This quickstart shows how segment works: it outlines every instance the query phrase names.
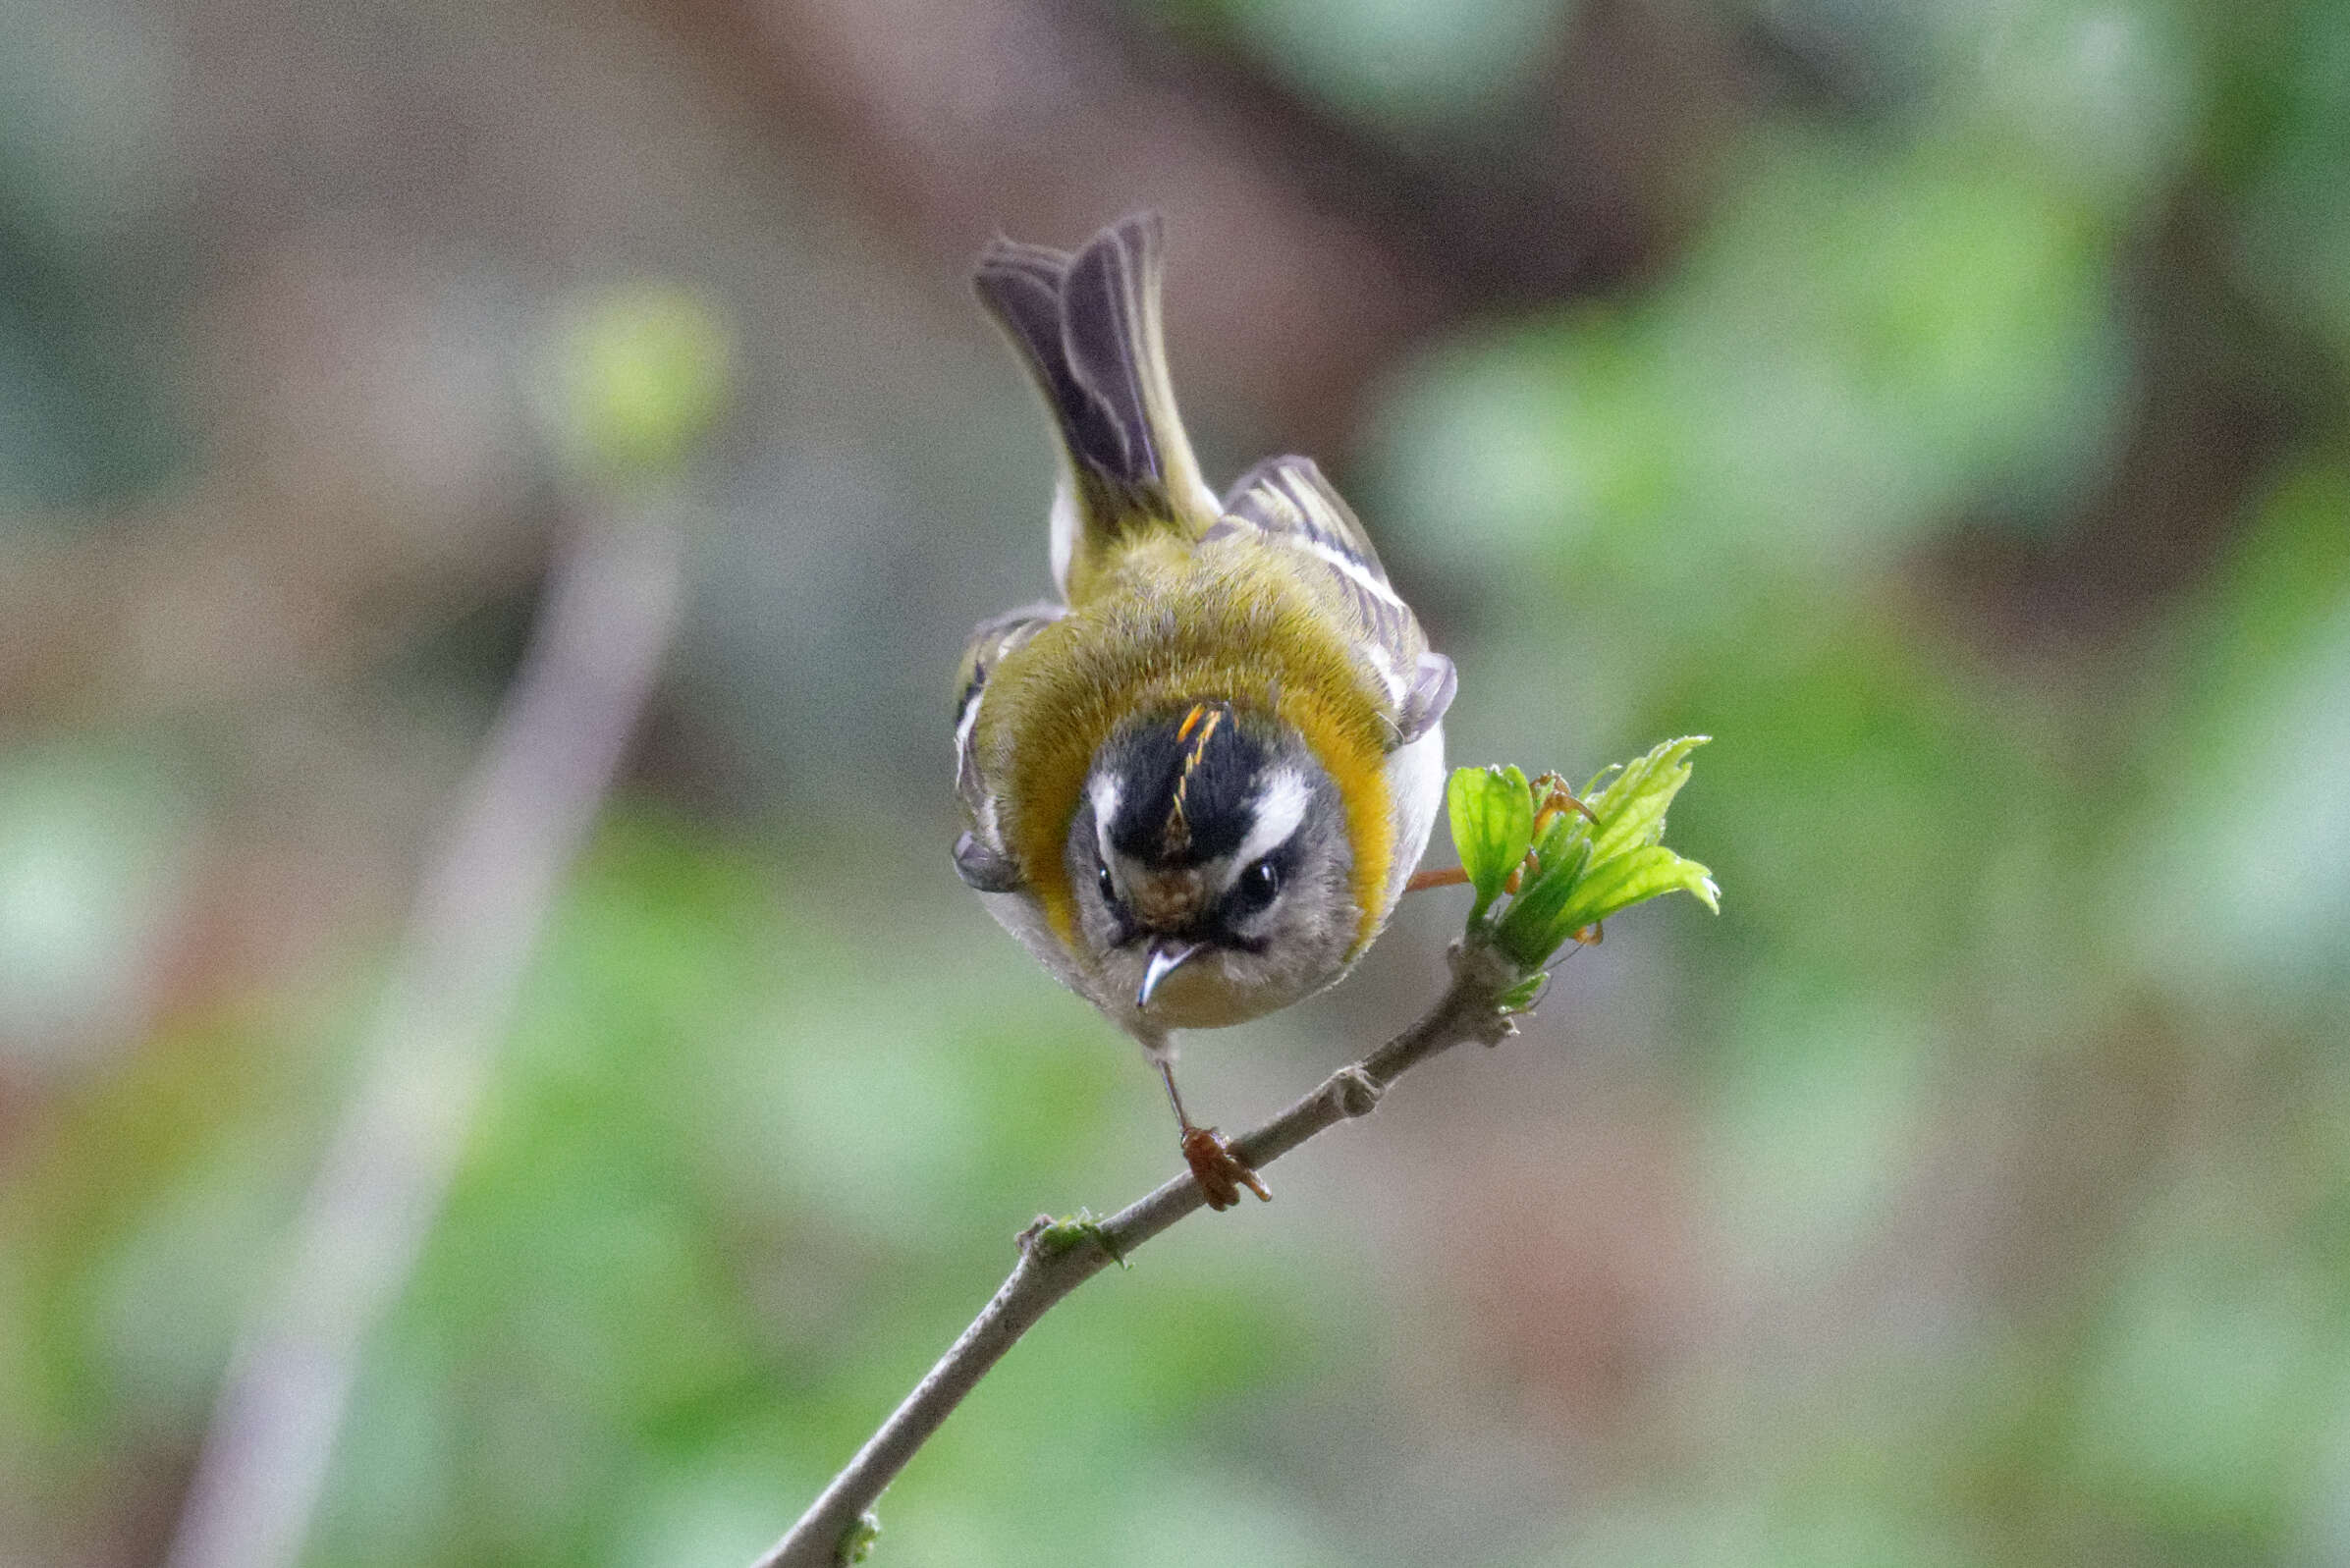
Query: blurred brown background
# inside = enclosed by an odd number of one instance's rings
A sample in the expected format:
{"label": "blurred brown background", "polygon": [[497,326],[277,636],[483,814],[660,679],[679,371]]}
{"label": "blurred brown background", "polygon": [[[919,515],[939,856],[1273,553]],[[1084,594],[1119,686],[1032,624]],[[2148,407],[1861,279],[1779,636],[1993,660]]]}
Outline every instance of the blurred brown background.
{"label": "blurred brown background", "polygon": [[[678,5],[36,1],[0,19],[0,1562],[160,1562],[241,1322],[266,1288],[367,1049],[367,1025],[570,529],[648,503],[566,456],[546,387],[569,322],[620,290],[682,290],[732,335],[729,408],[661,502],[686,540],[685,592],[664,676],[490,1058],[447,1208],[362,1358],[303,1563],[733,1564],[772,1540],[986,1297],[1034,1213],[1113,1208],[1169,1172],[1159,1092],[1131,1050],[1004,940],[952,876],[946,683],[968,625],[1045,589],[1042,418],[963,283],[989,234],[1064,243],[1137,206],[1168,213],[1174,371],[1214,478],[1285,449],[1331,468],[1461,676],[1454,757],[1585,772],[1673,732],[1711,732],[1672,837],[1722,881],[1721,920],[1679,901],[1626,918],[1563,972],[1527,1038],[1418,1074],[1377,1116],[1282,1165],[1273,1207],[1189,1223],[1047,1320],[884,1499],[884,1563],[2058,1564],[2350,1563],[2350,12],[2326,0],[2209,8],[2152,0],[685,0]],[[1456,902],[1411,908],[1352,981],[1284,1017],[1190,1044],[1187,1093],[1227,1127],[1254,1122],[1433,992]]]}

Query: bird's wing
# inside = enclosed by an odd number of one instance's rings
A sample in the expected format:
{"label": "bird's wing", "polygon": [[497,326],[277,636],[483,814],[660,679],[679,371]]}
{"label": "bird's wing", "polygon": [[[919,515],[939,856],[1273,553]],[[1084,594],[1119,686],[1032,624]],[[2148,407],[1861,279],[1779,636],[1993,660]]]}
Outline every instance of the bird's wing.
{"label": "bird's wing", "polygon": [[1226,498],[1224,515],[1203,539],[1203,545],[1242,538],[1296,554],[1300,570],[1321,575],[1348,620],[1351,638],[1389,697],[1399,745],[1415,739],[1441,719],[1454,692],[1452,662],[1431,650],[1414,613],[1393,589],[1381,561],[1354,514],[1310,459],[1288,456],[1265,460],[1242,476]]}
{"label": "bird's wing", "polygon": [[[980,765],[974,737],[990,677],[1003,660],[1030,639],[1037,631],[1068,613],[1063,605],[1042,603],[995,617],[977,625],[966,645],[956,684],[955,738],[957,794],[973,831],[956,850],[956,865],[966,881],[976,886],[1013,875],[1009,859],[1003,856],[1002,827],[993,787]],[[991,864],[990,856],[1004,860],[1000,868]]]}

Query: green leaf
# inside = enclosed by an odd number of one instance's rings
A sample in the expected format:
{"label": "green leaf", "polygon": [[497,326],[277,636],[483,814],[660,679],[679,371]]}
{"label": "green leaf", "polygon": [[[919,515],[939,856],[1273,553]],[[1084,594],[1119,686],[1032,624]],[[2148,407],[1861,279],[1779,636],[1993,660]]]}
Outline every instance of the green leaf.
{"label": "green leaf", "polygon": [[1646,900],[1672,892],[1687,892],[1718,913],[1720,892],[1707,868],[1657,845],[1643,845],[1578,872],[1564,870],[1542,877],[1514,900],[1501,922],[1497,937],[1503,950],[1522,965],[1540,965],[1583,928]]}
{"label": "green leaf", "polygon": [[1582,926],[1601,921],[1633,905],[1672,892],[1687,892],[1713,911],[1719,914],[1719,890],[1707,868],[1659,845],[1646,845],[1593,865],[1574,887],[1573,896],[1564,902],[1557,918],[1560,927],[1557,939],[1562,942]]}
{"label": "green leaf", "polygon": [[1656,845],[1662,840],[1668,804],[1690,777],[1689,754],[1711,737],[1697,735],[1664,742],[1628,765],[1586,798],[1600,824],[1593,831],[1593,860],[1598,863],[1639,847]]}
{"label": "green leaf", "polygon": [[1123,1269],[1130,1269],[1131,1265],[1112,1243],[1108,1234],[1088,1209],[1081,1207],[1074,1216],[1056,1220],[1038,1230],[1028,1244],[1042,1256],[1055,1257],[1087,1242],[1097,1245]]}
{"label": "green leaf", "polygon": [[1547,970],[1529,975],[1497,997],[1494,1002],[1498,1011],[1508,1014],[1530,1011],[1539,1000],[1543,989],[1551,978]]}
{"label": "green leaf", "polygon": [[1585,792],[1597,824],[1578,813],[1563,813],[1547,824],[1535,848],[1535,870],[1498,922],[1496,940],[1505,953],[1527,968],[1539,967],[1583,928],[1634,904],[1669,892],[1687,892],[1718,911],[1718,891],[1706,868],[1660,847],[1668,805],[1690,775],[1689,755],[1707,737],[1691,736],[1663,743],[1628,765],[1602,771]]}
{"label": "green leaf", "polygon": [[875,1512],[867,1511],[860,1515],[845,1534],[838,1547],[838,1558],[843,1564],[853,1565],[864,1563],[871,1554],[881,1531],[879,1520]]}
{"label": "green leaf", "polygon": [[1523,773],[1513,766],[1503,769],[1460,768],[1453,773],[1448,791],[1448,814],[1456,850],[1478,896],[1469,918],[1473,925],[1500,894],[1510,871],[1522,862],[1530,845],[1534,813],[1530,786]]}
{"label": "green leaf", "polygon": [[1563,868],[1567,876],[1579,875],[1592,855],[1591,825],[1582,815],[1570,809],[1555,817],[1543,834],[1535,849],[1538,877],[1556,875]]}
{"label": "green leaf", "polygon": [[1587,840],[1579,845],[1581,852],[1555,867],[1549,867],[1513,899],[1500,922],[1496,937],[1504,952],[1525,967],[1542,965],[1583,922],[1561,925],[1561,914],[1575,898],[1584,879],[1590,846]]}
{"label": "green leaf", "polygon": [[[1633,905],[1669,892],[1686,892],[1719,913],[1719,892],[1707,868],[1661,847],[1667,807],[1690,776],[1689,755],[1708,737],[1688,736],[1661,744],[1629,764],[1603,769],[1584,792],[1592,814],[1568,810],[1553,815],[1534,836],[1536,793],[1518,768],[1460,769],[1450,779],[1448,803],[1457,848],[1479,895],[1468,920],[1473,935],[1488,925],[1493,944],[1523,970],[1537,970],[1583,929]],[[1527,865],[1519,891],[1490,923],[1486,912],[1502,895],[1512,870]]]}

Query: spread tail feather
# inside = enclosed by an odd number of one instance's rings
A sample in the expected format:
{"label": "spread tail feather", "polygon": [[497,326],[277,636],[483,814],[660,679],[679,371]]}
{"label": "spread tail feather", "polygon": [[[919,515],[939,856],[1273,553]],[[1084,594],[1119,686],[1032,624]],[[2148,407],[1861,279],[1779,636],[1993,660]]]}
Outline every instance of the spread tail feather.
{"label": "spread tail feather", "polygon": [[1025,360],[1056,420],[1078,527],[1073,568],[1081,574],[1103,551],[1139,529],[1175,526],[1195,537],[1213,524],[1220,509],[1203,481],[1177,409],[1166,362],[1161,317],[1161,220],[1155,212],[1127,217],[1097,235],[1074,255],[999,239],[984,249],[975,270],[974,289]]}

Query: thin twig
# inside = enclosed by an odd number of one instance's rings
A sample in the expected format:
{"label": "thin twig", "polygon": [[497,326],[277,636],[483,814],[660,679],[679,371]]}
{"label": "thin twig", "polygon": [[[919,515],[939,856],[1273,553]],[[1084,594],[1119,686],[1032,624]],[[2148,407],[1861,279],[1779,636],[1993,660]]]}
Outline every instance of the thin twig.
{"label": "thin twig", "polygon": [[282,1266],[260,1290],[218,1400],[182,1511],[166,1568],[292,1568],[306,1537],[367,1334],[402,1291],[454,1174],[475,1101],[553,895],[596,814],[668,645],[680,595],[682,546],[676,523],[649,508],[635,515],[590,519],[560,544],[533,637],[450,834],[420,890],[397,965],[362,1052],[360,1077],[312,1185]]}
{"label": "thin twig", "polygon": [[[1197,1182],[1186,1172],[1098,1224],[1040,1221],[1021,1234],[1019,1260],[993,1299],[785,1537],[755,1563],[754,1568],[837,1568],[844,1543],[880,1494],[993,1366],[1047,1311],[1081,1283],[1204,1205]],[[1497,1042],[1512,1030],[1496,1000],[1524,974],[1490,946],[1466,941],[1451,949],[1453,979],[1445,994],[1418,1021],[1358,1062],[1340,1069],[1278,1115],[1235,1141],[1236,1153],[1259,1168],[1341,1121],[1370,1113],[1388,1086],[1414,1064],[1465,1041]]]}

